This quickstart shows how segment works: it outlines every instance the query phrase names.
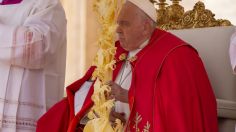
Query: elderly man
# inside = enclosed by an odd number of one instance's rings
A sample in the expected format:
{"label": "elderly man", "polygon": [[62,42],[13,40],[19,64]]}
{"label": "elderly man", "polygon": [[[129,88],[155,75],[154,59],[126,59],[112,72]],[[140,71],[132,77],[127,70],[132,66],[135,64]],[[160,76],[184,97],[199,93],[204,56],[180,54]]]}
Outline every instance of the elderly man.
{"label": "elderly man", "polygon": [[[116,42],[117,49],[116,56],[116,68],[113,72],[113,81],[108,82],[112,89],[111,93],[111,97],[115,98],[115,110],[111,112],[110,120],[113,124],[115,118],[121,119],[125,125],[125,131],[130,131],[134,132],[139,131],[162,132],[217,132],[217,124],[216,101],[212,89],[202,62],[195,49],[185,42],[167,32],[155,28],[156,13],[155,9],[151,3],[147,0],[129,0],[123,5],[117,21],[118,25],[117,30],[119,41]],[[90,98],[93,91],[92,83],[89,80],[95,67],[91,67],[84,77],[67,88],[68,98],[59,103],[46,115],[40,119],[39,126],[44,123],[50,123],[47,117],[52,117],[52,113],[58,112],[57,107],[64,111],[64,115],[59,119],[66,119],[69,115],[69,131],[75,131],[80,127],[87,112],[92,105],[91,98]],[[81,90],[88,96],[82,98],[83,94],[79,95],[81,98],[74,100]],[[74,107],[77,106],[77,100],[81,101],[79,108],[74,111]],[[127,59],[118,59],[125,55],[127,55]],[[69,103],[67,110],[65,105]],[[60,125],[60,120],[56,122]]]}
{"label": "elderly man", "polygon": [[0,83],[0,132],[35,132],[37,121],[46,111],[50,107],[63,98],[65,70],[66,44],[66,20],[64,11],[59,1],[60,0],[0,0],[0,72],[1,76]]}

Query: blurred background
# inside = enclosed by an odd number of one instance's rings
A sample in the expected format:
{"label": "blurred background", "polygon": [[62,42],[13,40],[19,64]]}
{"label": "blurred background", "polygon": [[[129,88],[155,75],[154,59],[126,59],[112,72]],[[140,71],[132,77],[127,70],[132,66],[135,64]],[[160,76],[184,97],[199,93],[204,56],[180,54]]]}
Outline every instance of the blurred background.
{"label": "blurred background", "polygon": [[[83,76],[86,71],[92,63],[94,57],[95,57],[98,47],[96,44],[97,36],[99,33],[99,25],[97,22],[97,20],[92,8],[92,4],[93,0],[61,0],[66,13],[68,23],[67,28],[67,58],[66,73],[66,77],[65,86],[67,86],[76,80]],[[218,19],[228,19],[234,26],[236,23],[236,0],[200,0],[205,3],[205,7],[210,10],[216,15],[215,18]],[[183,0],[179,3],[185,8],[185,11],[193,9],[194,4],[199,0]],[[168,1],[166,2],[170,4],[172,2]]]}

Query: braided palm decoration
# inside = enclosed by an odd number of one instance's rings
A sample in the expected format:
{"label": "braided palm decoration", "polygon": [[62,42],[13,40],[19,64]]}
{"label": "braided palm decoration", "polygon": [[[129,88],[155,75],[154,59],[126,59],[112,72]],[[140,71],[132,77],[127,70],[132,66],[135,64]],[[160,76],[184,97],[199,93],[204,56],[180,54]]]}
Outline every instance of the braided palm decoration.
{"label": "braided palm decoration", "polygon": [[109,118],[110,113],[114,105],[114,99],[106,99],[105,94],[109,93],[111,89],[108,85],[104,83],[112,79],[112,72],[114,68],[115,64],[114,56],[116,51],[115,42],[115,37],[116,21],[117,15],[121,6],[123,2],[122,0],[94,0],[93,7],[96,14],[98,16],[98,20],[101,25],[101,32],[98,41],[99,49],[96,56],[93,64],[97,66],[92,76],[92,79],[95,80],[94,88],[94,92],[92,98],[94,105],[88,114],[88,118],[90,119],[84,128],[84,132],[119,132],[123,131],[123,125],[119,119],[116,120],[116,125],[112,128]]}

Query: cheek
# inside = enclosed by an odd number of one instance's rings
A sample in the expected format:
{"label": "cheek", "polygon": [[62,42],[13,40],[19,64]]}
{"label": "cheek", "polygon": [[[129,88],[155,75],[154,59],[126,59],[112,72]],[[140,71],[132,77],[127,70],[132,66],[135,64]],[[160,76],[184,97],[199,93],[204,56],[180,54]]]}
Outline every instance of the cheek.
{"label": "cheek", "polygon": [[140,39],[142,36],[142,32],[141,34],[142,30],[141,32],[142,28],[141,30],[140,27],[131,27],[133,28],[129,28],[123,29],[123,36],[124,38],[122,42],[121,43],[122,47],[126,49],[133,49],[133,47],[137,47],[138,46],[134,44],[137,43]]}
{"label": "cheek", "polygon": [[131,42],[132,43],[136,41],[140,38],[141,35],[139,31],[137,30],[129,30],[131,31],[127,31],[125,35],[127,41]]}
{"label": "cheek", "polygon": [[125,39],[128,41],[132,40],[133,36],[134,38],[135,32],[132,30],[125,30],[124,33]]}

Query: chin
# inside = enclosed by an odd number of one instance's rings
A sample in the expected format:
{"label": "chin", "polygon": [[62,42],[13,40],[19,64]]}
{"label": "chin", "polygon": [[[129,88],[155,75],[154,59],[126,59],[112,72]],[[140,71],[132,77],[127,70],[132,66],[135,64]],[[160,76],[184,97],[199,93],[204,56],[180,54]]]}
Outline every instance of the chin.
{"label": "chin", "polygon": [[122,44],[121,43],[121,47],[127,51],[129,51],[129,48],[125,46]]}
{"label": "chin", "polygon": [[129,48],[131,47],[128,47],[126,43],[124,43],[120,42],[121,47],[127,51],[131,51],[132,49]]}

